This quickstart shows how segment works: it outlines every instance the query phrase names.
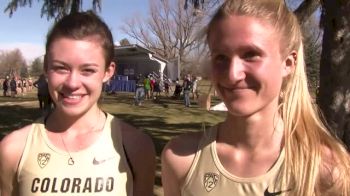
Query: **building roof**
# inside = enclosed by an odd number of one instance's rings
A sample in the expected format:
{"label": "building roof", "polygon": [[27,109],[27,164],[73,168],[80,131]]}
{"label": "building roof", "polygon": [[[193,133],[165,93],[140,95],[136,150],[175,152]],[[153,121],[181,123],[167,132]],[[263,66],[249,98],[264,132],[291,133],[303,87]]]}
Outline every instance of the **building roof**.
{"label": "building roof", "polygon": [[147,55],[151,54],[153,57],[165,62],[167,62],[168,61],[162,58],[154,52],[148,49],[137,44],[131,44],[133,45],[119,46],[115,46],[115,54],[118,59],[118,57],[127,56],[133,56],[141,54],[145,54]]}

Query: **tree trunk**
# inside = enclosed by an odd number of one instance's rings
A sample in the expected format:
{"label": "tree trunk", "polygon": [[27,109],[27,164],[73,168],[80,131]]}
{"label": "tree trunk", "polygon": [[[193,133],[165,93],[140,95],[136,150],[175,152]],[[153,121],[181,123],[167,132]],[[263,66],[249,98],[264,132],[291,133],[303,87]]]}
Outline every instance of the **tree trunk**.
{"label": "tree trunk", "polygon": [[323,13],[321,17],[321,21],[324,29],[320,69],[320,87],[318,97],[318,102],[330,127],[334,130],[338,137],[343,140],[348,147],[350,147],[350,1],[346,0],[323,0]]}
{"label": "tree trunk", "polygon": [[70,14],[79,12],[81,8],[82,2],[81,0],[76,0],[72,1],[71,7]]}

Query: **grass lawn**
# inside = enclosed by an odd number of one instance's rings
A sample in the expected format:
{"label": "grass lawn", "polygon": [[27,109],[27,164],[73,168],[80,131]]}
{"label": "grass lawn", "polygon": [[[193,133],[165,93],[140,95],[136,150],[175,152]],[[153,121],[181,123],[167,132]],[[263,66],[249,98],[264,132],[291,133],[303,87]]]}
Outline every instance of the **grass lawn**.
{"label": "grass lawn", "polygon": [[[165,97],[155,100],[147,100],[140,106],[133,105],[133,93],[118,93],[115,95],[105,95],[101,102],[102,109],[141,129],[153,139],[157,154],[157,168],[154,195],[163,195],[161,186],[160,171],[160,161],[159,156],[164,146],[171,138],[183,133],[196,131],[200,131],[203,123],[210,126],[223,120],[225,116],[225,112],[209,112],[202,109],[194,102],[190,108],[184,107],[183,101]],[[36,98],[36,93],[32,92],[22,97],[16,98],[4,97],[0,97],[0,139],[10,131],[28,124],[32,122],[41,115]],[[214,104],[219,102],[218,98],[211,101]]]}

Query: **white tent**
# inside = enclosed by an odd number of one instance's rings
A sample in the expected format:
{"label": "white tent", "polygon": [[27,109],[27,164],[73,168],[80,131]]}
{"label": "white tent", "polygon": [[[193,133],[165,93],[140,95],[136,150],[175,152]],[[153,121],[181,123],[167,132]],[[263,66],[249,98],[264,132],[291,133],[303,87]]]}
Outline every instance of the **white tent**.
{"label": "white tent", "polygon": [[216,105],[211,107],[210,110],[211,111],[227,111],[227,107],[225,106],[224,102],[222,102]]}

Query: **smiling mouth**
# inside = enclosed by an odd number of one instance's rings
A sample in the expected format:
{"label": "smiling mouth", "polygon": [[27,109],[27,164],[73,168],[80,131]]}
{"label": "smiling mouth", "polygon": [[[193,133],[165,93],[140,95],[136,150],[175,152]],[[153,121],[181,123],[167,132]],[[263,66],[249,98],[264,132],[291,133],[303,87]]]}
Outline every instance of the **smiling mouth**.
{"label": "smiling mouth", "polygon": [[228,87],[220,86],[220,88],[224,89],[226,91],[233,91],[231,92],[237,91],[248,90],[253,88],[247,87]]}
{"label": "smiling mouth", "polygon": [[63,94],[62,92],[61,97],[62,95],[62,101],[67,104],[76,104],[80,102],[84,96],[85,95],[71,95]]}
{"label": "smiling mouth", "polygon": [[79,99],[83,96],[79,95],[70,95],[66,96],[68,95],[63,95],[64,98],[73,99]]}

